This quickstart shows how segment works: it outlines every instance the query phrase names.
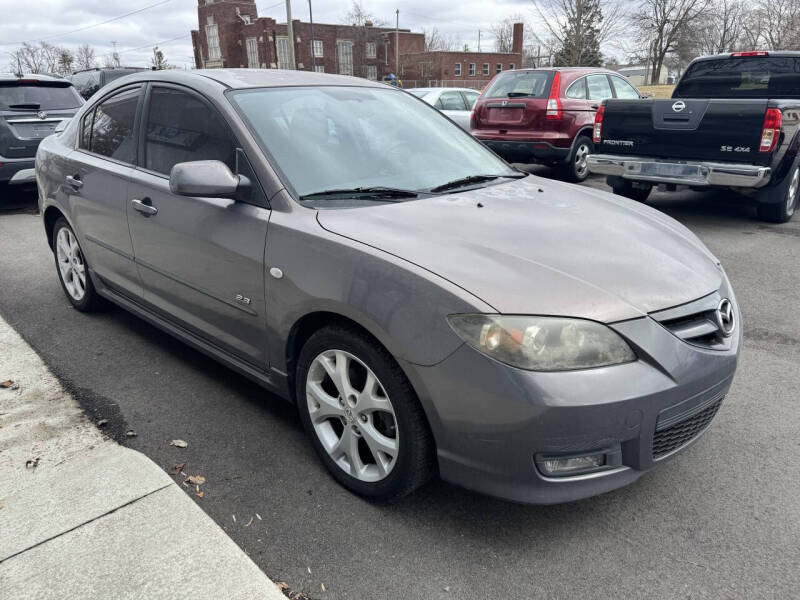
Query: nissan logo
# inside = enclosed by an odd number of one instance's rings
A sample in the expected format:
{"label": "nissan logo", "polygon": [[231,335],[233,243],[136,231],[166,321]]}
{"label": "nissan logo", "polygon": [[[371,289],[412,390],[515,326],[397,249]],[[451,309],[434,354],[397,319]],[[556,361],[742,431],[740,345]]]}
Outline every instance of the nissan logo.
{"label": "nissan logo", "polygon": [[724,298],[719,303],[715,311],[715,319],[721,334],[725,337],[731,336],[735,329],[736,325],[735,318],[735,313],[730,299]]}
{"label": "nissan logo", "polygon": [[684,102],[679,100],[672,104],[672,110],[675,112],[680,112],[684,110],[686,106]]}

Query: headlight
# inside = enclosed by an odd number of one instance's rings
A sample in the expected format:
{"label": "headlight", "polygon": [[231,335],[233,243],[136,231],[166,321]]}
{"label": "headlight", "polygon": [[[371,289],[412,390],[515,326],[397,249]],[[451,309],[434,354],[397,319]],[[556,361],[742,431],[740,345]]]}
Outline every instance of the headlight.
{"label": "headlight", "polygon": [[457,334],[467,343],[479,351],[499,361],[522,369],[538,371],[558,371],[580,369],[612,365],[633,361],[637,358],[629,345],[615,332],[605,325],[590,320],[537,316],[513,316],[473,314],[449,315],[448,322]]}

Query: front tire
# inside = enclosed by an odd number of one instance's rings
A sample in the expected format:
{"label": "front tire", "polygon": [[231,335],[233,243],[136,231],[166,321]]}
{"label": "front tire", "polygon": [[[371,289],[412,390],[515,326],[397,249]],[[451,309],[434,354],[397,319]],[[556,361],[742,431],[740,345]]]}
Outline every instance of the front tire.
{"label": "front tire", "polygon": [[760,220],[775,223],[784,223],[789,221],[797,208],[800,197],[800,165],[797,165],[783,184],[778,186],[776,190],[770,190],[772,194],[778,196],[778,201],[766,202],[757,204],[757,213]]}
{"label": "front tire", "polygon": [[585,181],[589,177],[589,172],[587,160],[588,155],[593,152],[593,142],[588,136],[579,136],[575,143],[574,150],[560,166],[560,173],[563,179],[571,182],[578,183]]}
{"label": "front tire", "polygon": [[107,302],[98,295],[92,282],[83,252],[73,230],[63,217],[56,221],[53,231],[53,252],[58,275],[63,291],[72,305],[81,312],[93,312],[107,307]]}
{"label": "front tire", "polygon": [[638,182],[634,182],[627,180],[621,180],[621,178],[617,178],[608,182],[611,187],[614,194],[622,196],[638,202],[645,203],[652,190],[652,184]]}
{"label": "front tire", "polygon": [[409,494],[427,482],[435,474],[435,447],[425,416],[413,389],[400,368],[390,354],[372,338],[356,329],[342,326],[328,326],[313,334],[301,350],[296,377],[296,396],[300,418],[317,454],[332,476],[348,490],[374,501],[391,501]]}

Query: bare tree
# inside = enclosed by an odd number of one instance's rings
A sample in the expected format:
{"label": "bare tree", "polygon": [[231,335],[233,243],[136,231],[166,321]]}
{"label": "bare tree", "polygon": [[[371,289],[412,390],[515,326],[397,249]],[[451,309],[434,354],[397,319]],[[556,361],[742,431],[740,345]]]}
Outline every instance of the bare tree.
{"label": "bare tree", "polygon": [[75,61],[75,57],[71,51],[65,48],[60,48],[59,50],[57,66],[56,72],[60,75],[65,76],[71,74],[73,70],[73,65]]}
{"label": "bare tree", "polygon": [[[533,34],[537,41],[553,51],[569,43],[564,37],[564,26],[568,21],[577,19],[585,24],[584,14],[588,14],[587,7],[589,0],[533,0],[534,9],[545,32]],[[597,30],[596,36],[600,45],[611,44],[616,44],[625,25],[625,15],[622,4],[613,0],[600,0],[599,9],[602,16],[602,21],[596,24]],[[582,26],[575,28],[580,31]]]}
{"label": "bare tree", "polygon": [[94,68],[97,66],[97,62],[94,49],[87,44],[79,46],[75,54],[75,70],[84,70]]}
{"label": "bare tree", "polygon": [[36,44],[27,42],[10,54],[12,58],[11,66],[16,71],[32,73],[45,73],[63,75],[71,73],[72,55],[69,50],[42,41]]}
{"label": "bare tree", "polygon": [[461,45],[460,40],[456,37],[443,34],[434,26],[431,30],[421,29],[425,37],[425,51],[453,51],[458,50]]}
{"label": "bare tree", "polygon": [[649,64],[652,65],[650,83],[658,84],[666,56],[675,49],[680,33],[697,24],[698,20],[705,14],[709,0],[643,0],[638,11],[633,15],[631,24],[639,33],[639,41],[642,46],[648,49]]}
{"label": "bare tree", "polygon": [[172,68],[168,63],[164,56],[163,52],[156,45],[153,49],[153,56],[151,59],[151,65],[154,70],[163,70]]}
{"label": "bare tree", "polygon": [[369,22],[374,26],[379,27],[385,26],[386,22],[376,17],[366,9],[360,0],[353,0],[349,11],[342,17],[342,21],[349,24],[362,26]]}
{"label": "bare tree", "polygon": [[699,54],[718,54],[732,51],[738,48],[742,38],[743,30],[744,4],[742,0],[712,0],[705,14],[700,17],[696,33],[694,36]]}
{"label": "bare tree", "polygon": [[746,14],[744,19],[746,24],[744,38],[748,48],[753,49],[783,50],[796,48],[800,42],[800,0],[756,0],[753,6]]}

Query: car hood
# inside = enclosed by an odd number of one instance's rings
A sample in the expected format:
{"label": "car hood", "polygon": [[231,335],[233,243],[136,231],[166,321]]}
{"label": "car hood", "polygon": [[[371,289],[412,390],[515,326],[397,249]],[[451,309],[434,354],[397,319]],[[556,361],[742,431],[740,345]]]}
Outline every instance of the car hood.
{"label": "car hood", "polygon": [[596,190],[530,176],[524,179],[490,186],[465,192],[388,205],[342,210],[319,210],[318,221],[325,229],[405,259],[465,289],[501,313],[573,316],[607,322],[627,319],[694,300],[718,289],[724,276],[717,260],[689,230],[664,214],[636,202]]}

